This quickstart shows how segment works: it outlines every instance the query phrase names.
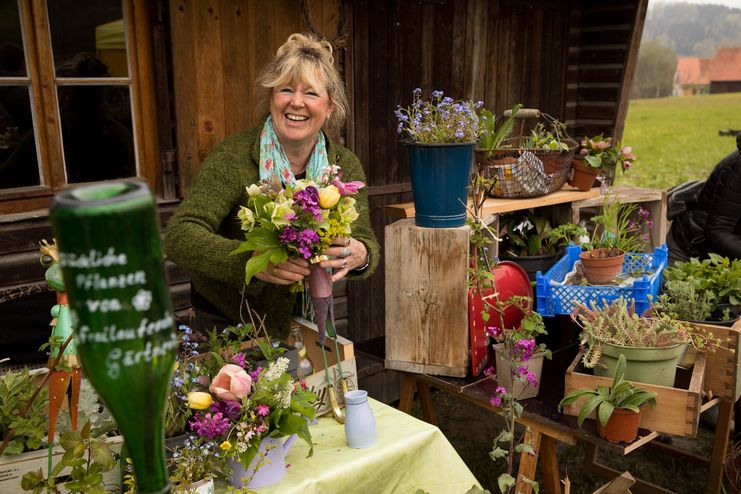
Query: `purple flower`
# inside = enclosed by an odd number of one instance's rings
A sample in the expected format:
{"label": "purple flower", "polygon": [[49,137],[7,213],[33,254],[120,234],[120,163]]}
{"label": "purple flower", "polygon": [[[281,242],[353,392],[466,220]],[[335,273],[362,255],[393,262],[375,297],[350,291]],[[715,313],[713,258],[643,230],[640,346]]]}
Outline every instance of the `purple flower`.
{"label": "purple flower", "polygon": [[531,386],[536,387],[538,386],[538,382],[534,373],[530,372],[527,372],[526,380]]}
{"label": "purple flower", "polygon": [[317,188],[313,186],[308,186],[306,189],[295,192],[293,196],[294,202],[297,204],[307,212],[313,215],[317,220],[321,218],[321,209],[319,206],[319,196]]}
{"label": "purple flower", "polygon": [[270,411],[270,407],[267,405],[258,405],[256,408],[256,412],[258,416],[260,416],[264,417],[268,415]]}
{"label": "purple flower", "polygon": [[245,367],[245,354],[243,353],[236,353],[232,358],[232,362],[239,366],[243,368]]}
{"label": "purple flower", "polygon": [[282,244],[289,244],[294,243],[298,241],[298,234],[294,227],[289,226],[285,226],[281,231],[279,235],[279,239]]}
{"label": "purple flower", "polygon": [[216,413],[220,413],[225,416],[230,420],[235,421],[239,419],[241,410],[241,403],[236,401],[228,400],[221,400],[216,402],[210,407],[210,411]]}
{"label": "purple flower", "polygon": [[251,372],[250,373],[250,377],[252,378],[252,382],[255,383],[263,369],[262,367],[258,367],[255,371]]}
{"label": "purple flower", "polygon": [[484,369],[483,373],[487,376],[491,376],[495,374],[495,371],[493,367],[489,367],[485,369]]}
{"label": "purple flower", "polygon": [[486,329],[487,335],[493,338],[497,338],[501,333],[501,329],[499,327],[495,326],[488,326]]}
{"label": "purple flower", "polygon": [[222,416],[224,415],[220,412],[212,414],[207,412],[203,417],[200,413],[196,413],[193,420],[189,422],[190,428],[199,435],[210,439],[214,439],[225,433],[230,428],[229,419]]}
{"label": "purple flower", "polygon": [[497,407],[501,405],[502,397],[497,395],[490,397],[490,404]]}

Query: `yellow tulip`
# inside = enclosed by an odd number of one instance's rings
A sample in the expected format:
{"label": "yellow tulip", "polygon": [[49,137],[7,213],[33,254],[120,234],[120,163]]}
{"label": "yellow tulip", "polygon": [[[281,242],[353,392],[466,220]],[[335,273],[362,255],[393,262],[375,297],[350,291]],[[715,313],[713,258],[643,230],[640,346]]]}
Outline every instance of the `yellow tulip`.
{"label": "yellow tulip", "polygon": [[321,207],[325,209],[329,209],[336,205],[339,200],[341,196],[339,190],[336,186],[332,185],[328,185],[319,192],[319,203]]}
{"label": "yellow tulip", "polygon": [[187,396],[187,400],[190,408],[197,410],[203,410],[209,408],[213,403],[213,399],[210,393],[204,392],[190,392]]}
{"label": "yellow tulip", "polygon": [[220,444],[220,448],[225,451],[227,451],[231,449],[232,447],[231,443],[227,440],[226,440]]}

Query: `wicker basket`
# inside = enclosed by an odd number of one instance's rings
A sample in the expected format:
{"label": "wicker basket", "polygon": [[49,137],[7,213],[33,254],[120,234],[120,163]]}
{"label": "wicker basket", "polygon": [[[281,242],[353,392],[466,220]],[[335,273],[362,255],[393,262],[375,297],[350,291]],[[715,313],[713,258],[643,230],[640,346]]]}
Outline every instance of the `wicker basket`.
{"label": "wicker basket", "polygon": [[[542,196],[560,190],[570,177],[571,161],[577,147],[576,141],[569,139],[562,140],[569,146],[568,151],[548,151],[515,147],[494,151],[491,155],[486,151],[476,150],[476,158],[479,168],[486,178],[496,179],[496,183],[490,192],[490,196],[511,199],[519,199]],[[519,138],[505,139],[505,145],[516,146],[519,142]]]}
{"label": "wicker basket", "polygon": [[[488,194],[494,197],[520,199],[542,196],[560,190],[570,177],[571,162],[578,145],[563,129],[559,132],[560,123],[553,117],[536,109],[526,109],[520,108],[514,116],[520,120],[519,137],[505,139],[495,152],[476,150],[477,169],[486,178],[496,179],[496,183]],[[523,149],[521,145],[526,119],[539,119],[553,129],[557,138],[566,137],[559,140],[568,146],[568,150],[552,151],[537,149]],[[504,117],[511,117],[512,111],[504,111]]]}

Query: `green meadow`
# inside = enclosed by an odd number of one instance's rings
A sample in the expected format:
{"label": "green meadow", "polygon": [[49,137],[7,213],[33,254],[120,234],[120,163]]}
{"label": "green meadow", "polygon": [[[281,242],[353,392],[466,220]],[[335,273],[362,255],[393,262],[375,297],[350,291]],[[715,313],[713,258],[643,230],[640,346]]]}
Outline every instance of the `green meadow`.
{"label": "green meadow", "polygon": [[741,129],[741,93],[675,97],[630,101],[623,136],[623,145],[632,146],[638,161],[622,176],[618,171],[617,183],[644,187],[667,189],[674,185],[690,180],[706,178],[718,161],[736,149],[735,135],[722,137],[718,135],[718,130]]}

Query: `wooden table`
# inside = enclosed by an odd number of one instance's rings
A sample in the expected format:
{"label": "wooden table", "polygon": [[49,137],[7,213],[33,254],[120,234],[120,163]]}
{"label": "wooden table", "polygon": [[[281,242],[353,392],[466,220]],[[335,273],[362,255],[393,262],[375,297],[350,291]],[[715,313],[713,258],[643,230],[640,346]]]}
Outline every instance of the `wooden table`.
{"label": "wooden table", "polygon": [[[611,443],[598,437],[593,420],[587,420],[581,428],[577,426],[576,417],[563,415],[557,411],[557,404],[563,396],[565,370],[578,350],[577,345],[572,343],[561,347],[549,344],[555,350],[553,360],[545,360],[540,392],[537,397],[522,401],[524,411],[519,423],[526,427],[527,440],[532,442],[536,451],[535,455],[522,454],[518,474],[533,480],[539,463],[543,479],[542,490],[548,494],[562,493],[556,451],[556,440],[572,446],[581,440],[587,444],[587,466],[592,472],[612,479],[621,473],[597,462],[596,458],[599,447],[624,455],[649,443],[658,436],[656,432],[641,430],[637,440],[627,445]],[[411,414],[415,394],[420,403],[423,417],[427,422],[438,425],[430,390],[434,388],[493,412],[498,409],[490,405],[489,400],[497,385],[494,380],[480,377],[453,378],[401,371],[402,381],[399,409]],[[733,404],[721,399],[711,458],[703,463],[709,463],[708,483],[706,493],[720,494],[723,461],[728,442]],[[356,345],[356,351],[374,360],[384,362],[384,346],[383,337]],[[638,479],[635,485],[636,492],[660,493],[667,494],[671,491]],[[677,453],[697,462],[703,462],[703,458],[681,453]],[[527,494],[531,491],[529,486],[523,486],[517,493]],[[656,443],[657,448],[673,452],[671,447]]]}

